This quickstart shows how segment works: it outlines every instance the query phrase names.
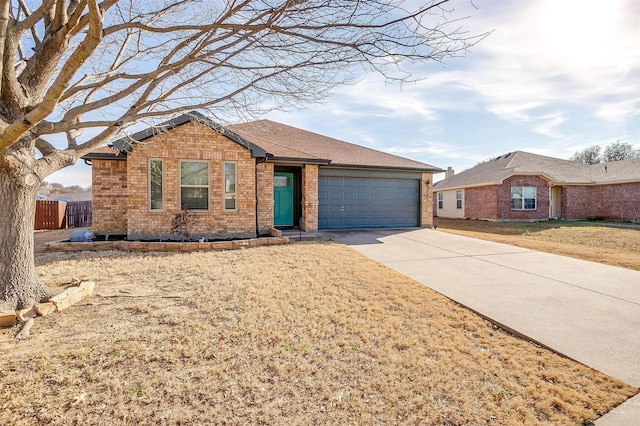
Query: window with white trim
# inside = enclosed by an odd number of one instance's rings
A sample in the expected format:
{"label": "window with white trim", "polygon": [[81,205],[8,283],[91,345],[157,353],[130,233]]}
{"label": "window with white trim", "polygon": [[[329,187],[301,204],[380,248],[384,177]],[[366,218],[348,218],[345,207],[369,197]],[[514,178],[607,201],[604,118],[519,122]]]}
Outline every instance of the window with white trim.
{"label": "window with white trim", "polygon": [[180,202],[183,207],[193,210],[209,210],[209,165],[208,161],[180,160]]}
{"label": "window with white trim", "polygon": [[461,190],[457,190],[456,193],[456,208],[458,209],[462,209],[462,195],[463,191]]}
{"label": "window with white trim", "polygon": [[224,186],[223,190],[224,196],[224,210],[236,210],[236,162],[225,162],[223,168],[224,166]]}
{"label": "window with white trim", "polygon": [[438,192],[437,195],[438,205],[438,209],[443,209],[443,195],[445,195],[441,192]]}
{"label": "window with white trim", "polygon": [[149,159],[149,175],[148,179],[149,183],[149,210],[154,211],[163,211],[163,160],[159,159]]}
{"label": "window with white trim", "polygon": [[536,187],[511,187],[511,210],[535,210],[537,205],[536,200]]}

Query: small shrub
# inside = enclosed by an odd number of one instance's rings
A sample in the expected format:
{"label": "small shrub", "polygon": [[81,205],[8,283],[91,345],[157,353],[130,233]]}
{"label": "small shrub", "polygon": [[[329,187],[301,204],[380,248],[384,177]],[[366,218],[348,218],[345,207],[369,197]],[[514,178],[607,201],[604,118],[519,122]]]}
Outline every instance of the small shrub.
{"label": "small shrub", "polygon": [[172,223],[171,232],[177,234],[181,236],[183,241],[190,241],[190,234],[189,230],[192,224],[191,210],[187,208],[187,206],[183,204],[180,212],[173,218]]}

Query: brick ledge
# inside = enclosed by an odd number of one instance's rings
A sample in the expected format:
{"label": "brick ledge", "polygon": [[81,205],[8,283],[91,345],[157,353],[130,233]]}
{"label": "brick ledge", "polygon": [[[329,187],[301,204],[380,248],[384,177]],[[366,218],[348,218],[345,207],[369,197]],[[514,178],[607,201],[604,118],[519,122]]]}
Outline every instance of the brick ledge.
{"label": "brick ledge", "polygon": [[289,243],[289,237],[263,237],[250,239],[227,241],[205,242],[156,242],[134,241],[112,241],[80,242],[58,241],[47,244],[47,251],[99,251],[110,250],[133,251],[211,251],[230,250],[270,245],[280,245]]}

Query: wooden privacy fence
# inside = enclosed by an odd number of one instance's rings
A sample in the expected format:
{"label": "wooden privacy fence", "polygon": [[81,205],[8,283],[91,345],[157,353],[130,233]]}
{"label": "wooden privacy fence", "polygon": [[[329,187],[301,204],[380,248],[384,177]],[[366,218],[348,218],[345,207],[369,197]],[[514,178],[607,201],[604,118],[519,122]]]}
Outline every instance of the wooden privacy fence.
{"label": "wooden privacy fence", "polygon": [[61,229],[63,226],[67,202],[61,201],[37,200],[36,203],[36,210],[34,226],[34,230],[55,229]]}
{"label": "wooden privacy fence", "polygon": [[90,226],[92,222],[92,218],[91,201],[72,202],[43,200],[36,200],[36,211],[34,225],[34,230],[48,230]]}
{"label": "wooden privacy fence", "polygon": [[68,228],[87,227],[92,225],[92,206],[91,201],[81,201],[77,202],[68,202],[66,208],[66,227]]}

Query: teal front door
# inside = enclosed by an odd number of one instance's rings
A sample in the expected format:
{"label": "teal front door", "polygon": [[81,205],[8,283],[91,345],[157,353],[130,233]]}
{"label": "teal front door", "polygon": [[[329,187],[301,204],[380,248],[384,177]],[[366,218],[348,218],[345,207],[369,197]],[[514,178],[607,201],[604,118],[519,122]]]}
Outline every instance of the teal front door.
{"label": "teal front door", "polygon": [[276,172],[274,175],[274,226],[293,226],[293,173]]}

